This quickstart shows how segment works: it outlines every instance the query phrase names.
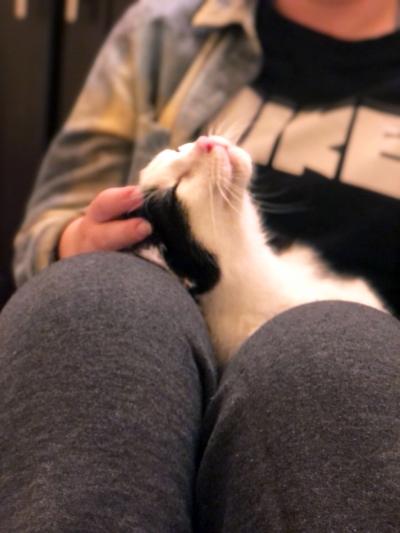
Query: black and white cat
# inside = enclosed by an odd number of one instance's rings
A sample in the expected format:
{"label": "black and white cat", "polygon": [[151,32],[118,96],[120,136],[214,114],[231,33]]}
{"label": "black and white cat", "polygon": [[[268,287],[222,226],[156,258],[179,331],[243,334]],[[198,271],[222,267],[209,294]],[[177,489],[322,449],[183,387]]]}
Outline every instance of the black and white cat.
{"label": "black and white cat", "polygon": [[163,150],[140,173],[140,183],[146,197],[141,213],[153,223],[154,233],[149,242],[158,247],[168,267],[187,283],[200,305],[211,334],[219,361],[224,364],[237,349],[241,343],[266,321],[283,311],[300,304],[321,300],[344,300],[358,302],[383,310],[385,306],[364,279],[340,276],[331,271],[311,248],[295,244],[285,253],[278,253],[268,243],[268,236],[263,227],[257,206],[248,190],[252,175],[252,161],[247,152],[219,136],[201,136],[195,142],[183,145],[177,150]]}

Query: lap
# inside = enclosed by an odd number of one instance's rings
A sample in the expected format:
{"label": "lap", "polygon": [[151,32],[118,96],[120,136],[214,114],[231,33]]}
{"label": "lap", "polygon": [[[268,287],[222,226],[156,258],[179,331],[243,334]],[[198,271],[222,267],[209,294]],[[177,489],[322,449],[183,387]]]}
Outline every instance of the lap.
{"label": "lap", "polygon": [[187,293],[169,274],[141,259],[121,254],[98,253],[81,256],[57,263],[24,285],[8,303],[0,318],[0,447],[2,454],[2,474],[0,478],[0,521],[7,530],[45,530],[51,523],[63,530],[98,531],[98,524],[110,531],[128,531],[140,528],[151,531],[174,530],[190,530],[192,485],[194,480],[200,427],[205,403],[216,387],[216,375],[210,342],[199,310]]}
{"label": "lap", "polygon": [[[191,519],[191,495],[199,453],[199,435],[203,429],[200,469],[197,480],[199,529],[243,531],[296,529],[317,530],[323,522],[338,530],[348,523],[365,530],[385,530],[381,518],[398,519],[397,469],[387,470],[383,456],[399,462],[393,445],[400,437],[398,406],[400,402],[399,323],[388,315],[354,304],[323,302],[293,309],[268,322],[246,342],[225,369],[217,389],[215,366],[206,329],[197,306],[175,279],[163,270],[142,260],[125,255],[99,253],[59,262],[20,289],[0,315],[0,414],[2,462],[8,474],[0,485],[5,520],[18,520],[9,526],[23,528],[24,504],[34,509],[29,523],[49,524],[56,505],[58,518],[67,511],[77,524],[93,527],[90,516],[118,532],[146,526],[150,530],[186,529]],[[379,490],[379,502],[372,497]],[[32,506],[32,489],[36,495]]]}
{"label": "lap", "polygon": [[[399,520],[400,482],[397,465],[400,461],[397,443],[400,438],[400,356],[400,324],[393,317],[367,307],[348,303],[322,302],[292,309],[265,324],[245,343],[226,368],[217,391],[208,408],[204,426],[205,449],[198,478],[199,519],[205,531],[212,523],[215,530],[252,531],[267,529],[271,531],[294,530],[298,531],[329,530],[393,531],[387,526]],[[218,500],[224,506],[214,505]]]}

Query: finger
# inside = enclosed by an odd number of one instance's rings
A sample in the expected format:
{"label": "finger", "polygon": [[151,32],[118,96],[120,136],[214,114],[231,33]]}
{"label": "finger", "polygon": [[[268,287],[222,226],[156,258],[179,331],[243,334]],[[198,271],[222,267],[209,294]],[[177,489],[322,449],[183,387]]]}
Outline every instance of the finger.
{"label": "finger", "polygon": [[120,217],[127,212],[137,208],[142,204],[143,200],[142,194],[138,186],[128,186],[126,187],[118,187],[106,189],[98,194],[88,207],[86,212],[87,216],[98,223],[110,221]]}
{"label": "finger", "polygon": [[134,218],[126,220],[116,220],[106,223],[97,225],[92,236],[92,245],[94,250],[110,250],[108,251],[119,250],[133,245],[143,240],[151,234],[152,228],[148,221],[141,218]]}

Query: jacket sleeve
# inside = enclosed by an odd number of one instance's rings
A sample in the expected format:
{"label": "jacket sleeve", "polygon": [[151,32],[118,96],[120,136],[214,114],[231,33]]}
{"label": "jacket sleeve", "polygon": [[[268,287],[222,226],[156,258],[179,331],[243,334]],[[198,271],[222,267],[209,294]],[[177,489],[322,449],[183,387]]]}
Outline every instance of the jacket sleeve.
{"label": "jacket sleeve", "polygon": [[42,163],[22,225],[15,239],[14,276],[18,286],[55,260],[58,241],[64,228],[73,218],[77,217],[98,192],[105,188],[126,183],[130,167],[137,114],[136,71],[134,48],[136,44],[135,30],[146,16],[142,2],[129,9],[114,28],[101,50],[72,112],[62,129],[51,145]]}

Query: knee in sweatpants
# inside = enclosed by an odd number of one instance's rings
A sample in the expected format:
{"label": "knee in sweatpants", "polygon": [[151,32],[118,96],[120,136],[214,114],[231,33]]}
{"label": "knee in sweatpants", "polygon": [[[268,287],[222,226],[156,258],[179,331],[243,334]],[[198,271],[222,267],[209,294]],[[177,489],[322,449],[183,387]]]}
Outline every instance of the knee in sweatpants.
{"label": "knee in sweatpants", "polygon": [[366,306],[347,302],[330,301],[303,305],[285,312],[263,325],[241,348],[231,364],[228,372],[235,372],[243,368],[257,376],[264,373],[263,369],[268,370],[267,374],[274,372],[274,368],[287,368],[289,373],[295,372],[297,368],[309,368],[310,373],[317,367],[342,369],[355,363],[368,364],[378,360],[397,360],[397,356],[400,339],[400,331],[399,322],[389,315]]}
{"label": "knee in sweatpants", "polygon": [[400,324],[387,314],[360,305],[335,302],[322,302],[299,307],[284,313],[267,323],[244,344],[225,369],[219,388],[206,413],[205,432],[205,448],[197,482],[198,513],[205,530],[212,524],[218,524],[227,531],[290,530],[316,531],[323,525],[332,524],[332,530],[344,531],[344,525],[355,524],[354,530],[383,531],[386,523],[398,523],[399,484],[397,470],[392,466],[398,462],[400,383]]}
{"label": "knee in sweatpants", "polygon": [[245,342],[227,366],[223,374],[218,393],[214,400],[215,406],[211,406],[211,411],[219,412],[221,408],[248,412],[251,417],[253,410],[268,408],[279,410],[282,403],[301,409],[299,401],[306,394],[316,404],[323,404],[329,409],[355,397],[359,394],[366,397],[371,389],[383,391],[397,382],[395,378],[400,379],[400,331],[399,322],[389,315],[362,305],[343,302],[321,302],[302,306],[281,314],[262,326],[254,335]]}
{"label": "knee in sweatpants", "polygon": [[[127,521],[117,527],[118,516],[128,520],[138,507],[141,515],[151,516],[158,503],[163,500],[155,489],[154,478],[165,480],[167,496],[173,494],[164,507],[173,517],[189,498],[195,450],[202,403],[215,389],[215,372],[207,334],[199,310],[191,298],[170,274],[141,259],[118,253],[98,253],[79,256],[58,262],[36,276],[16,293],[0,317],[0,408],[2,461],[7,472],[0,484],[3,505],[0,514],[5,531],[21,531],[30,525],[36,530],[47,530],[49,524],[56,530],[91,531],[98,526],[107,531],[125,531],[130,528]],[[176,463],[186,466],[181,477],[173,470]],[[163,522],[160,511],[153,520]],[[162,531],[163,527],[153,526],[149,530]],[[182,500],[173,495],[183,492]],[[172,485],[167,485],[171,471]]]}
{"label": "knee in sweatpants", "polygon": [[179,299],[181,304],[189,299],[185,291],[173,277],[159,267],[132,255],[109,252],[98,252],[90,254],[84,254],[57,262],[34,277],[21,288],[14,297],[16,301],[15,305],[26,305],[27,310],[33,305],[40,309],[48,305],[56,303],[63,306],[66,313],[73,305],[75,313],[86,307],[91,307],[98,312],[102,310],[104,306],[111,310],[115,305],[114,311],[119,314],[122,310],[136,307],[140,308],[143,304],[148,307],[154,305],[158,309],[164,304],[168,306],[169,296],[173,295],[173,299]]}
{"label": "knee in sweatpants", "polygon": [[214,375],[214,364],[206,328],[198,307],[184,288],[169,272],[136,256],[111,252],[90,253],[57,262],[33,278],[18,290],[3,311],[0,321],[0,336],[4,353],[32,351],[31,346],[36,346],[35,351],[49,353],[61,350],[60,345],[64,344],[66,353],[75,345],[77,356],[82,357],[86,350],[92,353],[98,344],[104,352],[118,352],[118,346],[140,346],[152,355],[161,346],[170,346],[171,352],[180,354],[179,346],[194,354],[198,365],[205,367],[207,375]]}
{"label": "knee in sweatpants", "polygon": [[134,256],[120,253],[101,253],[85,254],[55,263],[25,284],[12,298],[5,310],[5,321],[7,316],[15,323],[23,324],[30,320],[39,321],[59,327],[64,322],[77,321],[78,317],[88,325],[103,316],[107,319],[109,324],[127,322],[131,319],[136,321],[140,317],[144,320],[159,320],[169,324],[173,323],[184,328],[193,323],[201,324],[202,320],[198,308],[185,290],[172,275],[159,267]]}

